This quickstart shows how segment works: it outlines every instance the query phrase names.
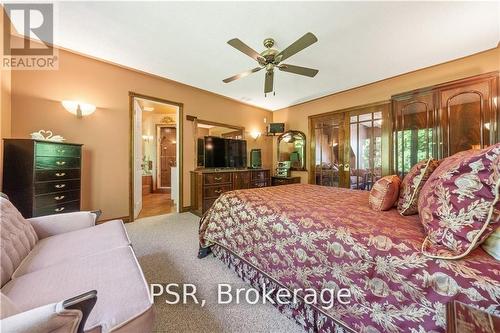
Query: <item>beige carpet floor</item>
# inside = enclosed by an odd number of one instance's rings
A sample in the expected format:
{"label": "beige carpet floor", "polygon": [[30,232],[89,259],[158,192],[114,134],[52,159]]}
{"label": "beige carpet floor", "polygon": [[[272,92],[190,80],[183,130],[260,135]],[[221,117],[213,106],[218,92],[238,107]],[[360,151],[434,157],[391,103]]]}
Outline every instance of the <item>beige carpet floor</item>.
{"label": "beige carpet floor", "polygon": [[191,283],[197,286],[197,298],[206,300],[206,305],[202,307],[191,302],[187,304],[170,305],[165,303],[166,296],[155,297],[156,319],[154,331],[159,332],[263,332],[304,332],[297,324],[283,315],[271,304],[238,304],[217,305],[217,283],[228,283],[234,288],[250,287],[220,261],[212,256],[202,259],[197,259],[198,241],[197,234],[199,218],[189,212],[182,214],[171,214],[145,218],[126,225],[132,243],[148,283],[158,283],[162,284],[173,283]]}

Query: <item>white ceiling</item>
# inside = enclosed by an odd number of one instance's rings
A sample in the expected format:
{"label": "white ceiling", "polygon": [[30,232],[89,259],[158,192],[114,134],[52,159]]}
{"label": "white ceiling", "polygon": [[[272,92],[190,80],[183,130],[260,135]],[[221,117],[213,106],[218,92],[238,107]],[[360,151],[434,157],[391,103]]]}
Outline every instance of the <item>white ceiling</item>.
{"label": "white ceiling", "polygon": [[[57,28],[55,44],[89,55],[158,75],[268,109],[275,110],[301,102],[496,47],[500,37],[500,2],[233,2],[142,2],[63,2],[57,4],[56,12]],[[289,63],[319,69],[319,73],[314,79],[282,72],[275,74],[275,96],[263,97],[264,70],[229,84],[222,83],[222,79],[257,66],[254,60],[226,44],[227,40],[237,37],[259,52],[263,50],[262,42],[265,37],[274,37],[277,48],[282,49],[310,30],[320,41],[285,61]]]}

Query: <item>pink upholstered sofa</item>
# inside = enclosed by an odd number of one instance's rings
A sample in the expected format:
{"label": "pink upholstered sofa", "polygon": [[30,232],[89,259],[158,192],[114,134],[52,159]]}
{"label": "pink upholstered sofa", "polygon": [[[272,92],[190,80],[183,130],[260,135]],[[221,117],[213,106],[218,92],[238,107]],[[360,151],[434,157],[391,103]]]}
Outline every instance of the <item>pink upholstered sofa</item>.
{"label": "pink upholstered sofa", "polygon": [[[99,332],[151,332],[153,323],[154,312],[147,284],[133,251],[122,221],[116,220],[95,226],[96,214],[89,212],[79,212],[25,219],[7,199],[0,197],[1,270],[0,331],[5,332]],[[97,290],[97,300],[85,323],[78,329],[82,316],[81,311],[66,309],[61,302],[91,290]]]}

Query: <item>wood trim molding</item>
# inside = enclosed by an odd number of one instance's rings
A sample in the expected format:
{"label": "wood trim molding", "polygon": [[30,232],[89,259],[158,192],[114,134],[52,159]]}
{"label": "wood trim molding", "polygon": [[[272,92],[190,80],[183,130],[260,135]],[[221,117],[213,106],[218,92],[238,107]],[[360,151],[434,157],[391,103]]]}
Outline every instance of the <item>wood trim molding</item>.
{"label": "wood trim molding", "polygon": [[96,221],[96,225],[108,222],[115,220],[121,220],[125,223],[131,222],[129,220],[129,216],[121,216],[123,217],[118,217],[105,219]]}
{"label": "wood trim molding", "polygon": [[311,119],[320,118],[328,116],[346,112],[357,111],[361,109],[365,109],[382,106],[386,105],[391,103],[391,100],[385,100],[383,101],[376,102],[345,108],[341,109],[327,112],[319,114],[311,115],[307,118]]}
{"label": "wood trim molding", "polygon": [[245,131],[245,127],[216,122],[205,120],[200,119],[194,116],[188,115],[186,115],[186,119],[189,121],[196,121],[198,125],[199,123],[218,127],[224,127],[234,129],[240,131]]}
{"label": "wood trim molding", "polygon": [[496,47],[491,48],[483,51],[478,52],[462,57],[454,59],[441,63],[421,68],[411,71],[382,79],[365,84],[357,86],[351,88],[328,94],[315,98],[294,104],[280,109],[274,110],[274,112],[289,109],[298,106],[317,101],[323,99],[353,91],[370,86],[381,83],[401,77],[413,74],[417,72],[431,69],[440,66],[454,62],[459,61],[492,51],[500,47],[500,41]]}
{"label": "wood trim molding", "polygon": [[129,214],[127,222],[134,222],[134,205],[133,201],[134,189],[134,153],[133,149],[134,145],[134,117],[133,102],[134,98],[141,98],[165,104],[169,104],[177,106],[179,110],[179,116],[177,122],[178,133],[180,139],[178,144],[179,150],[179,154],[177,164],[179,171],[179,187],[178,191],[179,195],[178,206],[182,212],[183,207],[183,187],[184,183],[183,178],[183,129],[184,123],[183,121],[184,117],[183,112],[184,104],[182,103],[176,102],[161,98],[146,95],[129,91],[129,120],[130,124],[129,129],[129,201]]}

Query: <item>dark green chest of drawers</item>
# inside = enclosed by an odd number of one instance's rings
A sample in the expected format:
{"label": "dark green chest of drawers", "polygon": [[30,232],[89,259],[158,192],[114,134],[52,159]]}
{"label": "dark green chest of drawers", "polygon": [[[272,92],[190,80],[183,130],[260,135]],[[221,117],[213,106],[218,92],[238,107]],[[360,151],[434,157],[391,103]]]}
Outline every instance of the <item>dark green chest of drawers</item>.
{"label": "dark green chest of drawers", "polygon": [[81,168],[82,144],[60,143],[27,139],[4,139],[3,192],[8,195],[11,201],[19,210],[25,218],[61,213],[80,211],[81,185]]}

